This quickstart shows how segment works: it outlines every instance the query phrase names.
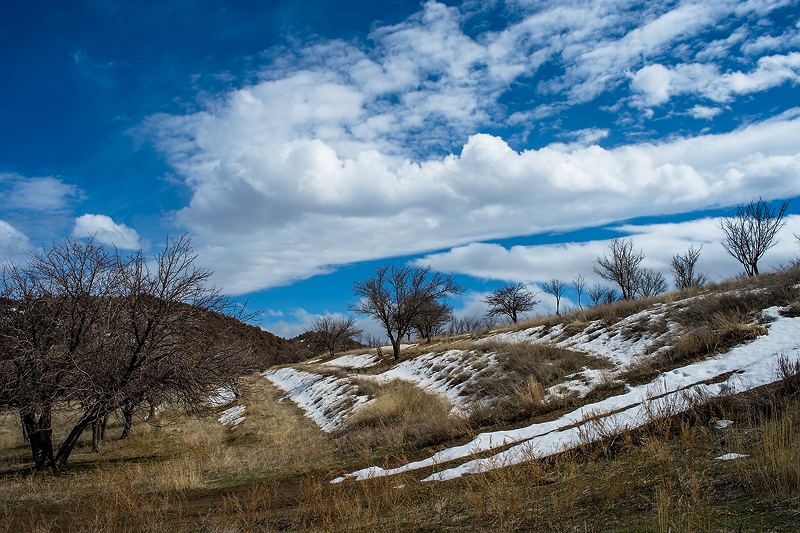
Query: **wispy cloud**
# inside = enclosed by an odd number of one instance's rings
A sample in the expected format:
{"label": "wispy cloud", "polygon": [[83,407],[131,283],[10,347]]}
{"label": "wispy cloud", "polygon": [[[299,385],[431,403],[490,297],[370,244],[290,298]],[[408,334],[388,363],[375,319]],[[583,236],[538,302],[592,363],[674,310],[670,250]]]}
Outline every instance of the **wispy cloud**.
{"label": "wispy cloud", "polygon": [[[523,281],[535,285],[556,278],[569,282],[582,273],[590,283],[607,283],[591,270],[597,258],[608,253],[609,239],[585,242],[547,245],[503,247],[497,244],[476,243],[423,257],[416,262],[421,265],[430,265],[439,271],[507,282]],[[697,249],[702,247],[698,268],[714,281],[734,276],[742,272],[742,268],[725,250],[721,244],[725,234],[718,227],[718,219],[705,218],[688,222],[645,225],[625,225],[615,228],[621,237],[633,239],[636,249],[644,252],[646,256],[642,266],[660,271],[671,280],[670,263],[673,255],[681,253],[693,246]],[[762,259],[761,264],[764,270],[785,265],[798,256],[798,244],[793,234],[800,231],[800,215],[787,216],[787,225],[779,232],[776,244]]]}
{"label": "wispy cloud", "polygon": [[77,186],[65,182],[60,178],[50,176],[40,177],[27,177],[13,173],[0,173],[0,201],[5,202],[5,208],[21,211],[59,211],[67,208],[76,200],[82,199],[83,193]]}

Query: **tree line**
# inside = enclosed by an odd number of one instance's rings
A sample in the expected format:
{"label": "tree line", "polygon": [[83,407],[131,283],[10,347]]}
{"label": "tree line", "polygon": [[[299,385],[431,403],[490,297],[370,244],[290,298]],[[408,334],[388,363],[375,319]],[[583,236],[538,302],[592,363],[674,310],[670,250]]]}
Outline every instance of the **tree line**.
{"label": "tree line", "polygon": [[[221,313],[243,319],[242,312],[215,288],[206,285],[212,272],[197,267],[189,236],[167,239],[163,250],[150,260],[140,251],[125,257],[90,240],[84,243],[67,239],[44,251],[32,251],[24,263],[4,265],[0,287],[0,408],[17,410],[37,468],[63,468],[84,431],[93,426],[95,449],[110,414],[120,412],[124,421],[123,437],[129,431],[134,415],[169,406],[192,413],[208,409],[208,397],[221,387],[235,388],[238,377],[258,367],[250,344],[240,340],[219,324],[239,323],[216,320],[215,327],[209,327],[210,316]],[[56,447],[53,436],[53,416],[70,412],[68,434]]]}
{"label": "tree line", "polygon": [[[399,360],[400,340],[413,330],[429,341],[432,335],[442,333],[448,323],[453,331],[459,321],[452,316],[452,309],[445,301],[446,296],[459,294],[464,290],[451,276],[431,271],[430,267],[411,267],[381,266],[369,279],[356,281],[353,291],[360,301],[348,307],[351,311],[369,316],[379,321],[392,346],[394,358]],[[584,275],[579,275],[570,283],[577,295],[579,309],[583,307],[582,298],[584,292],[593,306],[624,300],[652,297],[668,291],[669,285],[662,272],[641,266],[645,256],[643,251],[635,249],[633,240],[616,238],[611,241],[608,252],[597,258],[592,268],[596,274],[617,287],[607,287],[598,283],[588,288]],[[776,235],[785,224],[788,200],[775,209],[759,198],[738,206],[734,215],[720,219],[719,226],[725,236],[722,244],[726,251],[742,264],[748,277],[759,275],[758,263],[766,251],[776,244]],[[490,320],[503,316],[515,324],[521,315],[534,309],[540,302],[523,282],[502,284],[483,299],[488,308],[485,319]],[[693,244],[687,251],[672,257],[671,266],[676,288],[683,289],[700,286],[707,282],[707,277],[696,269],[702,247],[695,249]],[[568,288],[567,282],[554,278],[541,284],[542,290],[555,298],[556,315],[560,315],[561,300]],[[480,321],[461,320],[477,327]]]}

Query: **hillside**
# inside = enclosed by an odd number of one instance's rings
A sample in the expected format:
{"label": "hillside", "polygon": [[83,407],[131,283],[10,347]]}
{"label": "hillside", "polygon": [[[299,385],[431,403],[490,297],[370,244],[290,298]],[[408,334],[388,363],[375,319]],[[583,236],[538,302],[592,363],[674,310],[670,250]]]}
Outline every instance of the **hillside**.
{"label": "hillside", "polygon": [[451,414],[470,416],[488,411],[497,419],[514,421],[535,414],[552,420],[479,434],[467,443],[439,451],[425,459],[386,470],[379,467],[365,468],[334,480],[363,479],[399,473],[464,459],[493,450],[504,451],[429,474],[423,481],[443,480],[543,457],[643,425],[656,415],[665,416],[687,410],[696,402],[745,391],[782,379],[781,366],[794,366],[800,349],[800,318],[795,318],[798,290],[790,273],[785,273],[766,286],[743,286],[672,295],[652,301],[621,302],[610,307],[574,313],[570,317],[541,320],[518,326],[407,346],[404,361],[394,364],[368,351],[271,370],[264,374],[326,432],[345,432],[372,418],[392,416],[378,411],[385,388],[398,381],[411,383],[425,392],[448,399]]}
{"label": "hillside", "polygon": [[389,350],[363,349],[269,369],[246,378],[241,396],[220,395],[212,416],[197,419],[169,411],[135,425],[132,438],[115,441],[120,425],[112,420],[101,453],[93,453],[87,436],[78,447],[72,467],[56,475],[31,472],[16,418],[7,415],[0,427],[0,495],[6,503],[6,524],[13,529],[83,531],[381,531],[385,530],[562,531],[796,531],[800,525],[800,467],[795,459],[800,450],[800,269],[791,269],[644,300],[627,301],[467,334],[405,344],[397,362]]}

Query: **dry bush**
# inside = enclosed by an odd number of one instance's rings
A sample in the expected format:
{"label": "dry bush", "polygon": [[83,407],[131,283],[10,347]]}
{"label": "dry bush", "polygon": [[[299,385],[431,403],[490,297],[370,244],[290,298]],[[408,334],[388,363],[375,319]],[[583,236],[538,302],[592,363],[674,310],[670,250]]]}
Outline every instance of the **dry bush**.
{"label": "dry bush", "polygon": [[451,415],[452,403],[443,396],[425,391],[411,383],[398,380],[389,383],[378,385],[375,394],[374,400],[359,407],[347,422],[348,430],[341,445],[365,449],[380,448],[388,450],[412,446],[424,446],[462,435],[466,430],[466,424],[462,417]]}

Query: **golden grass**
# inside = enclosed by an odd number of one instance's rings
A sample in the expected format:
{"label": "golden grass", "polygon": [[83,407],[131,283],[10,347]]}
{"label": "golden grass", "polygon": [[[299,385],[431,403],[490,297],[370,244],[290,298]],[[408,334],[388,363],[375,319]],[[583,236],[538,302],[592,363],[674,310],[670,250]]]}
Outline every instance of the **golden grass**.
{"label": "golden grass", "polygon": [[[361,482],[327,483],[333,476],[374,464],[395,466],[404,454],[414,459],[465,439],[478,428],[448,414],[449,403],[405,383],[375,386],[373,407],[357,415],[348,433],[331,436],[322,432],[290,401],[279,401],[281,393],[262,378],[253,375],[240,402],[247,406],[245,422],[233,430],[221,426],[213,415],[199,420],[181,417],[160,428],[137,422],[130,440],[117,441],[120,425],[113,420],[100,454],[91,453],[88,433],[80,443],[70,467],[58,475],[27,470],[29,453],[19,435],[18,421],[10,414],[0,422],[0,499],[4,504],[1,531],[165,531],[174,532],[467,530],[472,531],[800,531],[800,477],[797,458],[800,453],[800,370],[784,361],[784,382],[739,396],[705,402],[700,397],[689,412],[672,416],[668,407],[653,409],[651,423],[633,433],[610,428],[607,439],[555,457],[482,473],[447,483],[420,483],[429,470]],[[678,295],[694,294],[710,300],[702,313],[681,318],[698,333],[677,345],[676,359],[709,352],[764,332],[751,311],[768,300],[719,299],[708,291],[758,289],[771,302],[800,306],[798,291],[785,284],[799,282],[797,270],[748,279]],[[529,410],[541,404],[550,366],[568,364],[571,354],[540,358],[545,363],[542,375],[529,368],[534,355],[511,355],[505,358],[506,372],[518,375],[508,395]],[[607,308],[574,313],[564,318],[576,332],[594,320],[618,321],[638,309],[640,304],[623,302]],[[460,337],[412,349],[427,352],[472,345]],[[732,451],[751,456],[728,464],[712,458]],[[536,324],[553,328],[555,317],[507,327],[518,330]],[[712,429],[716,418],[731,418],[736,424],[724,430]],[[631,336],[651,326],[643,323],[632,326]],[[676,295],[664,295],[659,301],[667,302]]]}

